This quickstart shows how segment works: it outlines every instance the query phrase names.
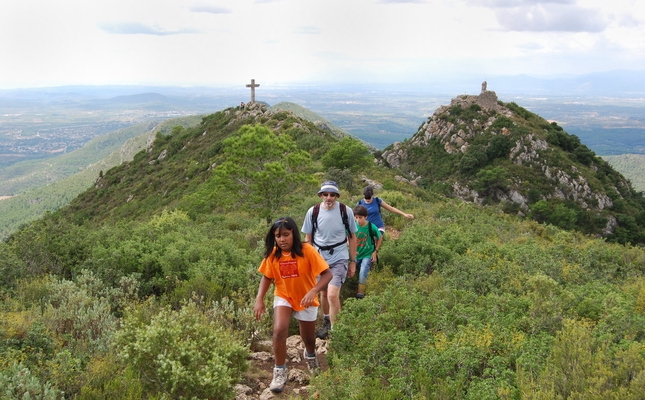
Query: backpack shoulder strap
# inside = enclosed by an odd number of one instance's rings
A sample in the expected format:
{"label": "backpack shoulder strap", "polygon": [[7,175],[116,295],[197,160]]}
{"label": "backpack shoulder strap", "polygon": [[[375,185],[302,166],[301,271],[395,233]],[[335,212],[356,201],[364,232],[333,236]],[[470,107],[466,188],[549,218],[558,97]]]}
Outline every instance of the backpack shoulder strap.
{"label": "backpack shoulder strap", "polygon": [[312,221],[312,234],[311,232],[312,243],[313,243],[315,232],[318,226],[317,221],[320,209],[320,203],[316,203],[313,208],[311,217]]}
{"label": "backpack shoulder strap", "polygon": [[371,240],[372,244],[376,249],[376,234],[374,230],[375,226],[374,224],[368,221],[368,227],[369,233]]}
{"label": "backpack shoulder strap", "polygon": [[[378,228],[372,223],[368,221],[368,226],[370,238],[374,249],[376,249],[377,236]],[[378,265],[378,252],[376,258],[376,262]]]}
{"label": "backpack shoulder strap", "polygon": [[350,230],[347,211],[345,203],[339,202],[340,211],[343,223],[345,227],[348,237],[350,238],[352,237],[352,233]]}

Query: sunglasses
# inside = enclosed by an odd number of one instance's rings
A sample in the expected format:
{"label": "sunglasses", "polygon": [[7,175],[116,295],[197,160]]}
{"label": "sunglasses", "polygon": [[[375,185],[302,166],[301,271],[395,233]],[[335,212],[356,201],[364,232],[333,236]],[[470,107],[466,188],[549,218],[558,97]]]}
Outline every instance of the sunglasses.
{"label": "sunglasses", "polygon": [[335,197],[338,196],[334,193],[321,193],[321,196],[326,197]]}

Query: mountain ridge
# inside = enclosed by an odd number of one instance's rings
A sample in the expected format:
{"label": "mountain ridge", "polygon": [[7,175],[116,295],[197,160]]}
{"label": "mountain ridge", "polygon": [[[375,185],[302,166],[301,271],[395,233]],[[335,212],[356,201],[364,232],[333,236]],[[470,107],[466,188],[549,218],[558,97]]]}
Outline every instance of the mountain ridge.
{"label": "mountain ridge", "polygon": [[[620,241],[645,242],[645,200],[633,188],[630,182],[603,160],[582,144],[577,136],[568,134],[554,122],[549,122],[514,103],[502,103],[494,92],[483,89],[479,95],[463,95],[453,98],[450,105],[438,108],[409,140],[393,144],[383,151],[381,158],[382,164],[404,169],[411,178],[427,187],[443,185],[443,193],[480,204],[504,203],[507,211],[571,229],[575,227],[587,233],[599,235]],[[629,215],[636,215],[629,238],[624,236],[624,227]]]}

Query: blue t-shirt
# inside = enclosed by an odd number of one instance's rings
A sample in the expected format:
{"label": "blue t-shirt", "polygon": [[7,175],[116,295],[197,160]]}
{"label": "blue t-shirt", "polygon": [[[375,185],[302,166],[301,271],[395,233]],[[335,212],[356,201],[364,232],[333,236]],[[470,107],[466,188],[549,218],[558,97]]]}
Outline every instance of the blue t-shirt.
{"label": "blue t-shirt", "polygon": [[[349,252],[346,240],[347,236],[345,227],[341,216],[339,203],[337,202],[332,210],[326,210],[321,204],[317,220],[317,227],[314,238],[315,246],[330,246],[345,241],[345,243],[333,249],[333,255],[330,251],[319,250],[320,253],[330,266],[337,261],[349,259]],[[311,234],[313,227],[311,219],[313,211],[313,206],[307,211],[301,231],[306,234]],[[355,224],[353,211],[350,207],[346,207],[350,232],[355,235],[357,229]]]}
{"label": "blue t-shirt", "polygon": [[362,205],[366,207],[368,211],[368,215],[367,220],[375,225],[380,229],[384,229],[385,227],[384,223],[382,219],[380,211],[380,207],[383,200],[377,197],[373,197],[371,203],[366,203],[365,199],[361,199],[356,205]]}

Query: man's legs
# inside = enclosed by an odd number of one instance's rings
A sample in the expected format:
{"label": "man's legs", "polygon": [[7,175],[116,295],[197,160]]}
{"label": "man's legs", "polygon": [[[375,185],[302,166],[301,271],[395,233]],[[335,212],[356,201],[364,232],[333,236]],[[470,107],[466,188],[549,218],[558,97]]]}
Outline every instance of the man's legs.
{"label": "man's legs", "polygon": [[[330,316],[330,320],[333,326],[336,316],[341,309],[340,298],[340,290],[347,277],[347,271],[348,269],[347,260],[340,260],[330,265],[330,269],[333,275],[332,279],[328,285],[326,296],[327,309]],[[327,314],[325,308],[323,302],[323,311]]]}
{"label": "man's legs", "polygon": [[328,316],[330,312],[329,308],[328,294],[328,290],[326,289],[319,292],[321,293],[320,297],[320,301],[322,308],[323,314]]}
{"label": "man's legs", "polygon": [[340,287],[330,285],[328,286],[327,295],[329,312],[331,324],[333,325],[335,321],[337,315],[341,308],[340,297]]}

